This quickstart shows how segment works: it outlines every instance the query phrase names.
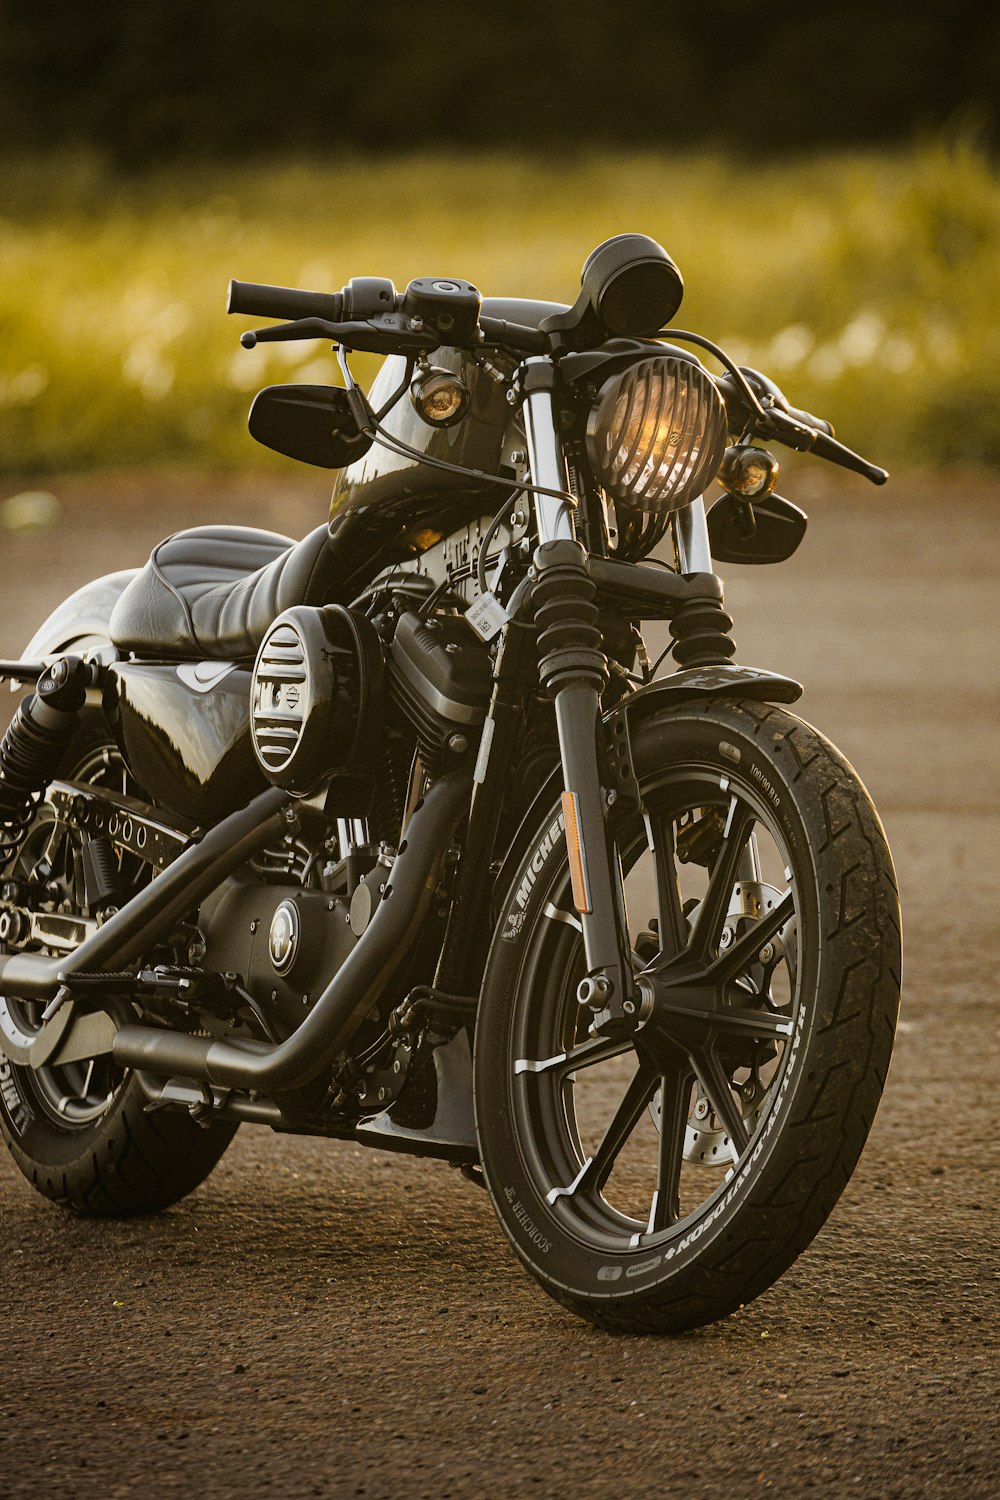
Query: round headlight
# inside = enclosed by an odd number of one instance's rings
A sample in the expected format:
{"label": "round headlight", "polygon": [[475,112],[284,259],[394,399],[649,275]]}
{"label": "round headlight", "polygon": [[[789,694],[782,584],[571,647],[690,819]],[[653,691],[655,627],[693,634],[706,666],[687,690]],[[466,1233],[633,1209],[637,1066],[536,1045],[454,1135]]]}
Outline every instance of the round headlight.
{"label": "round headlight", "polygon": [[701,365],[669,353],[642,359],[609,379],[601,389],[586,427],[588,452],[597,480],[615,501],[652,514],[680,509],[699,496],[715,476],[723,457],[727,440],[726,410],[716,387]]}

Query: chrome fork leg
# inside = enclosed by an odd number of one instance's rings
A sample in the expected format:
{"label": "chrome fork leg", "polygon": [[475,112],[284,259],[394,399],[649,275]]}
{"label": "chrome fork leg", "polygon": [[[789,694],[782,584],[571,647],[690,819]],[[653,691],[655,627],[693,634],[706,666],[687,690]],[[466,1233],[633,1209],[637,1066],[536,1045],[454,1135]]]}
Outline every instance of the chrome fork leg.
{"label": "chrome fork leg", "polygon": [[701,497],[675,512],[673,518],[673,528],[680,573],[685,574],[700,572],[712,573],[714,569],[711,553],[704,501]]}
{"label": "chrome fork leg", "polygon": [[[545,488],[565,492],[567,485],[565,464],[556,424],[552,395],[554,372],[550,360],[538,356],[525,362],[523,381],[524,398],[523,405],[531,482]],[[539,539],[541,543],[562,539],[575,540],[575,528],[572,504],[554,496],[534,495],[533,499]]]}

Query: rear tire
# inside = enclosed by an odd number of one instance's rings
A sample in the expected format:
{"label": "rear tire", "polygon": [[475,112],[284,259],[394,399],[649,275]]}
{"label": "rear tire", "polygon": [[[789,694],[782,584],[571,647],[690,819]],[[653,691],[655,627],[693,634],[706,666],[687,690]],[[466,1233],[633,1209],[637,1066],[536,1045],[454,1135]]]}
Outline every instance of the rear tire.
{"label": "rear tire", "polygon": [[[78,1213],[97,1217],[124,1217],[158,1212],[187,1195],[210,1174],[235,1134],[239,1122],[213,1121],[207,1130],[187,1116],[164,1109],[147,1113],[147,1100],[135,1075],[116,1069],[107,1055],[63,1068],[49,1068],[40,1073],[13,1063],[0,1051],[0,1132],[18,1169],[40,1194]],[[126,772],[119,752],[100,723],[85,718],[66,753],[59,777],[126,790]],[[17,1007],[19,1024],[27,1028],[39,1026],[41,1005],[9,1003]],[[10,866],[12,870],[27,857],[42,815],[38,815]]]}
{"label": "rear tire", "polygon": [[132,1073],[125,1076],[107,1109],[96,1121],[76,1128],[61,1130],[42,1113],[34,1113],[28,1069],[17,1067],[4,1058],[0,1062],[0,1127],[14,1163],[37,1191],[58,1204],[85,1216],[117,1218],[157,1213],[185,1197],[207,1178],[232,1140],[237,1124],[216,1121],[206,1130],[187,1117],[164,1109],[146,1113],[146,1097]]}
{"label": "rear tire", "polygon": [[[710,700],[686,705],[633,730],[633,755],[648,817],[615,829],[629,887],[646,856],[659,917],[657,931],[630,934],[638,969],[658,965],[686,986],[616,1053],[596,1054],[574,994],[583,970],[582,940],[574,927],[564,840],[554,805],[515,880],[491,947],[476,1036],[475,1097],[484,1174],[499,1220],[522,1262],[552,1297],[598,1326],[634,1332],[679,1332],[720,1318],[768,1288],[814,1238],[852,1175],[886,1080],[898,1006],[901,952],[898,903],[891,861],[877,813],[851,767],[819,733],[784,711],[758,704]],[[698,991],[698,977],[731,954],[740,965],[722,985]],[[757,861],[755,878],[744,875],[750,850]],[[683,900],[694,875],[705,889]],[[604,1121],[592,1128],[589,1100]]]}

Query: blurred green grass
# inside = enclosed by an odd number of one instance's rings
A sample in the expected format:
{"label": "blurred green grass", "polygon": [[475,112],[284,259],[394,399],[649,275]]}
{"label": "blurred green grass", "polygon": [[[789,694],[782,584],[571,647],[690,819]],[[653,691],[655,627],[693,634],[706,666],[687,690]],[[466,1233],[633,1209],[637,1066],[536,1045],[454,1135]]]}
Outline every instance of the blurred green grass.
{"label": "blurred green grass", "polygon": [[486,292],[573,300],[585,254],[608,235],[635,229],[659,238],[681,265],[688,291],[677,323],[705,333],[778,380],[794,403],[828,416],[848,444],[885,463],[1000,465],[1000,183],[995,165],[971,141],[929,141],[902,154],[832,154],[751,169],[721,156],[621,156],[540,161],[479,155],[256,165],[123,180],[90,159],[5,162],[0,203],[0,469],[22,475],[101,466],[194,463],[235,468],[272,461],[246,436],[245,413],[253,390],[278,379],[338,380],[335,362],[321,344],[295,344],[244,352],[237,342],[246,320],[226,320],[223,297],[228,277],[334,290],[352,275],[390,275],[399,286],[425,273],[467,276]]}

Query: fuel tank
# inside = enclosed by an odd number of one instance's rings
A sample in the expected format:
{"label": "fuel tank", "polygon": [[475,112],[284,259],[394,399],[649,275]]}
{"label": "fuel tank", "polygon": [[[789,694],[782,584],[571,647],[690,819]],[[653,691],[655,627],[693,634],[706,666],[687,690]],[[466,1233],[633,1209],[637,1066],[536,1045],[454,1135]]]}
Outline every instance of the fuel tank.
{"label": "fuel tank", "polygon": [[113,680],[105,695],[105,710],[135,781],[161,804],[198,824],[212,824],[245,804],[267,786],[255,759],[250,734],[250,672],[221,661],[168,664],[117,662],[110,668]]}
{"label": "fuel tank", "polygon": [[[335,483],[329,515],[333,550],[347,562],[365,560],[352,581],[366,582],[384,567],[415,557],[467,522],[499,507],[504,494],[498,486],[433,468],[417,458],[394,452],[376,442],[364,457],[340,472]],[[467,416],[453,427],[433,427],[420,418],[406,392],[382,421],[388,433],[425,456],[499,475],[505,442],[513,423],[503,384],[475,357],[458,350],[441,348],[431,358],[432,365],[461,375],[471,395]],[[550,314],[566,311],[564,304],[518,299],[483,299],[483,315],[535,327]],[[385,360],[368,394],[372,407],[378,411],[404,378],[406,363],[400,355]],[[489,353],[488,362],[505,373],[513,368],[511,361]]]}

